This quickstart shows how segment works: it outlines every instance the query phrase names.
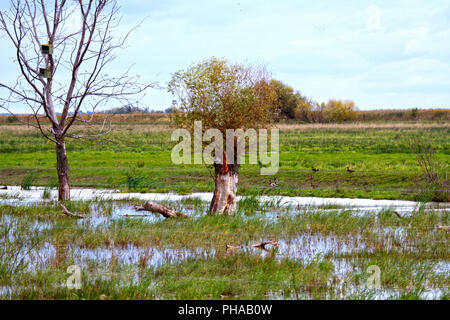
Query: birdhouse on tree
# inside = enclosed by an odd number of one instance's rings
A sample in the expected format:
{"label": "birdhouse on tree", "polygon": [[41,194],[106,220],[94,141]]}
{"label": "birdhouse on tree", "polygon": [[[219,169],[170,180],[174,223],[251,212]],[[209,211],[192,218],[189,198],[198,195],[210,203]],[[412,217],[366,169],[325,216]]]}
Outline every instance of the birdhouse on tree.
{"label": "birdhouse on tree", "polygon": [[48,79],[52,78],[52,71],[50,67],[46,68],[40,68],[39,71],[39,76],[44,78]]}
{"label": "birdhouse on tree", "polygon": [[49,55],[53,54],[53,46],[50,44],[42,44],[41,46],[41,50],[42,54],[46,54]]}

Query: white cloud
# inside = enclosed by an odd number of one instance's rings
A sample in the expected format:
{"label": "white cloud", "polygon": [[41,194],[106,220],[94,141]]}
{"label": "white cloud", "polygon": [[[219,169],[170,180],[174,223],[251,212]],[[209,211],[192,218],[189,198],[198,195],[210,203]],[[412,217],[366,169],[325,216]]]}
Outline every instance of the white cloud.
{"label": "white cloud", "polygon": [[[141,27],[130,37],[126,48],[120,51],[117,59],[106,72],[116,75],[134,63],[133,71],[141,75],[144,82],[158,81],[163,85],[170,79],[171,73],[214,55],[238,62],[265,63],[274,76],[301,91],[306,95],[319,101],[325,101],[332,97],[355,100],[361,108],[408,107],[412,104],[418,107],[430,106],[430,101],[437,107],[449,107],[450,95],[450,19],[450,5],[444,1],[400,0],[393,2],[370,0],[315,1],[311,0],[249,0],[243,1],[201,0],[192,1],[172,0],[163,1],[119,0],[123,20],[116,34],[123,34],[142,20],[146,16],[150,16]],[[166,91],[150,91],[143,102],[147,107],[164,109],[168,107],[172,98]],[[5,50],[0,53],[0,66],[4,71],[3,77],[17,74],[9,57],[14,55]],[[3,37],[0,41],[6,48],[8,42]],[[0,1],[0,8],[5,7],[4,3]]]}
{"label": "white cloud", "polygon": [[64,30],[64,34],[65,32],[72,33],[77,32],[81,30],[82,24],[82,16],[78,4],[71,4],[67,10],[67,14],[63,30]]}

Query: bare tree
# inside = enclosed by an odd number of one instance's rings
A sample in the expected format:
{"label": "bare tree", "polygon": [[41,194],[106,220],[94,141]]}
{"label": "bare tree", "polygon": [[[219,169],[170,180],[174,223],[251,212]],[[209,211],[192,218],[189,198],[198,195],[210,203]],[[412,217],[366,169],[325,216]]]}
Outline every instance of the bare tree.
{"label": "bare tree", "polygon": [[57,169],[59,185],[59,200],[70,200],[69,167],[65,143],[66,138],[75,137],[68,133],[73,123],[85,123],[91,119],[81,117],[82,107],[93,112],[100,105],[115,103],[130,105],[140,100],[147,89],[154,84],[139,84],[139,77],[129,75],[129,70],[116,77],[106,74],[106,68],[116,57],[116,51],[124,46],[125,41],[134,28],[122,37],[114,37],[112,33],[119,26],[120,20],[117,16],[119,8],[114,0],[89,0],[85,1],[47,0],[12,0],[8,11],[0,12],[0,30],[10,41],[15,49],[15,61],[19,68],[19,75],[14,84],[0,83],[0,88],[6,89],[8,93],[4,98],[0,98],[0,107],[13,114],[15,105],[28,105],[34,117],[33,126],[37,128],[44,137],[56,144]]}

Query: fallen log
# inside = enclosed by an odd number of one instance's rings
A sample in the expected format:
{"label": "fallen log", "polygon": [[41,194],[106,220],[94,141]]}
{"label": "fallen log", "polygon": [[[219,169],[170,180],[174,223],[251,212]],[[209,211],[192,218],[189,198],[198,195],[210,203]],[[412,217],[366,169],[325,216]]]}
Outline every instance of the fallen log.
{"label": "fallen log", "polygon": [[84,219],[84,216],[78,215],[72,213],[61,203],[60,202],[60,206],[62,210],[62,213],[66,215],[67,216],[79,219]]}
{"label": "fallen log", "polygon": [[269,240],[270,241],[265,241],[251,245],[231,246],[233,245],[226,244],[226,249],[228,250],[232,250],[242,248],[256,248],[266,250],[268,249],[264,248],[268,245],[271,245],[275,247],[279,246],[277,241]]}
{"label": "fallen log", "polygon": [[436,225],[438,226],[436,226],[438,230],[450,231],[450,226]]}
{"label": "fallen log", "polygon": [[7,190],[7,186],[0,186],[0,190]]}
{"label": "fallen log", "polygon": [[174,210],[161,205],[151,201],[147,201],[143,206],[135,206],[135,210],[138,211],[147,211],[157,213],[159,213],[166,218],[182,218],[187,217],[187,216]]}

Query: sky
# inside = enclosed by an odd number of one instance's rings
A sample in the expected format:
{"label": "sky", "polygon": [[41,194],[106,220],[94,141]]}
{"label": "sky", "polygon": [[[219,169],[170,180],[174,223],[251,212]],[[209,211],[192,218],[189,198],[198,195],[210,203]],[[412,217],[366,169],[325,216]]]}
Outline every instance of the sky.
{"label": "sky", "polygon": [[[172,97],[165,88],[173,73],[213,56],[240,63],[264,65],[273,77],[298,90],[305,96],[319,102],[325,102],[332,98],[354,100],[360,110],[406,108],[450,108],[450,1],[425,1],[407,0],[386,1],[342,0],[338,1],[260,0],[160,0],[156,1],[140,0],[118,0],[122,21],[115,34],[122,35],[145,18],[138,29],[129,38],[126,46],[107,70],[108,74],[118,73],[132,65],[132,72],[141,76],[141,80],[147,83],[158,82],[162,88],[149,90],[141,105],[156,110],[163,110],[171,106]],[[4,50],[0,51],[1,82],[14,76],[18,71],[11,58],[12,54],[7,38],[1,37],[0,42]],[[1,11],[8,7],[8,1],[2,0],[0,6]]]}

